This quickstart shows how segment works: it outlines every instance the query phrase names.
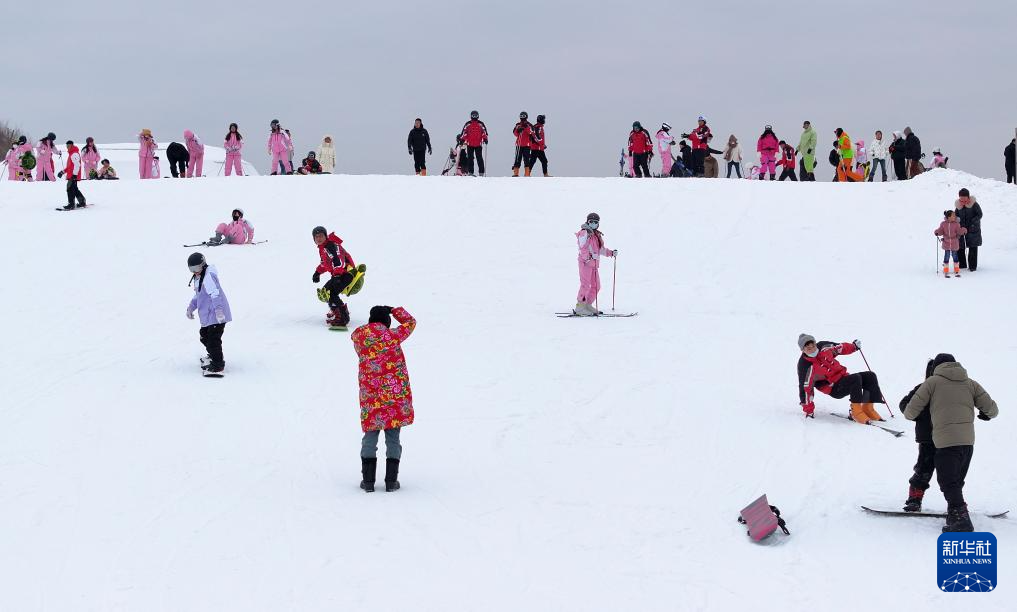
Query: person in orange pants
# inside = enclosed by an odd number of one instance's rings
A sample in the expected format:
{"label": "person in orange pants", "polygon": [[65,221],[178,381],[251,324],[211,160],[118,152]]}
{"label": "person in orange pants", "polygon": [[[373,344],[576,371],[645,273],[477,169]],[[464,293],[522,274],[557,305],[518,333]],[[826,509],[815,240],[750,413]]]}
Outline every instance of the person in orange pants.
{"label": "person in orange pants", "polygon": [[814,391],[817,390],[838,400],[850,395],[850,416],[852,420],[864,424],[874,421],[884,421],[872,403],[883,401],[883,395],[879,387],[878,378],[875,373],[870,371],[851,373],[836,358],[841,355],[849,355],[860,349],[862,343],[858,340],[848,343],[837,343],[826,341],[817,341],[812,335],[802,333],[798,339],[798,345],[801,352],[797,368],[798,372],[800,405],[806,417],[814,417]]}
{"label": "person in orange pants", "polygon": [[854,158],[854,152],[851,140],[848,134],[841,128],[837,128],[835,131],[837,138],[835,145],[840,154],[840,161],[837,167],[837,176],[839,182],[859,182],[864,180],[864,176],[856,172],[852,169]]}

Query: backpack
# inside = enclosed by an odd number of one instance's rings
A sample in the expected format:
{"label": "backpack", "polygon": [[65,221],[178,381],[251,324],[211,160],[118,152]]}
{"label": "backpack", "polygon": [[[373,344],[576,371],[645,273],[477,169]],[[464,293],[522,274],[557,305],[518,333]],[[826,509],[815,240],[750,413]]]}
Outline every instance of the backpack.
{"label": "backpack", "polygon": [[832,149],[829,155],[829,161],[831,165],[836,166],[840,163],[840,157],[838,152],[836,149]]}
{"label": "backpack", "polygon": [[21,158],[20,164],[23,169],[27,170],[31,170],[35,168],[37,164],[36,158],[31,151],[27,151]]}

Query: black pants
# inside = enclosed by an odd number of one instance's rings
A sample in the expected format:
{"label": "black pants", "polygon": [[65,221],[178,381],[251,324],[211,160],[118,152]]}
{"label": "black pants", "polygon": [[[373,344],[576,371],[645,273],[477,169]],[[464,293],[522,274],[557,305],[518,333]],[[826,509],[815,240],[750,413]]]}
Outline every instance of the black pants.
{"label": "black pants", "polygon": [[529,168],[532,169],[538,160],[541,162],[542,172],[545,176],[548,174],[548,162],[544,150],[531,150]]}
{"label": "black pants", "polygon": [[423,149],[419,150],[413,150],[414,166],[415,172],[419,174],[421,170],[426,170],[426,166],[425,155],[426,151]]}
{"label": "black pants", "polygon": [[831,389],[831,396],[837,399],[850,395],[850,402],[855,403],[881,403],[883,398],[878,382],[878,378],[874,372],[867,371],[848,375],[838,381]]}
{"label": "black pants", "polygon": [[1005,167],[1006,172],[1007,180],[1006,179],[1007,184],[1013,183],[1017,184],[1017,173],[1015,173],[1015,168],[1011,167]]}
{"label": "black pants", "polygon": [[950,509],[954,509],[964,506],[963,487],[973,454],[973,445],[964,445],[936,449],[934,462],[938,482]]}
{"label": "black pants", "polygon": [[799,176],[801,177],[801,181],[807,181],[814,180],[814,176],[810,178],[810,174],[806,170],[805,164],[804,157],[799,159]]}
{"label": "black pants", "polygon": [[222,348],[222,337],[225,327],[225,323],[219,323],[200,328],[200,341],[204,345],[211,360],[211,366],[218,368],[224,367],[224,360]]}
{"label": "black pants", "polygon": [[483,156],[483,150],[482,146],[468,146],[468,167],[470,175],[474,174],[474,158],[476,158],[477,167],[481,176],[485,174],[485,166]]}
{"label": "black pants", "polygon": [[531,149],[528,147],[521,147],[517,146],[515,152],[515,157],[512,169],[517,170],[521,167],[531,168],[532,166],[530,160]]}
{"label": "black pants", "polygon": [[788,178],[792,181],[798,182],[796,177],[794,169],[785,167],[780,176],[778,181],[783,181]]}
{"label": "black pants", "polygon": [[907,180],[906,165],[906,160],[902,158],[901,159],[893,158],[894,173],[898,181],[899,180]]}
{"label": "black pants", "polygon": [[706,149],[692,149],[692,160],[693,168],[692,168],[694,176],[703,176],[705,173],[704,163],[706,155]]}
{"label": "black pants", "polygon": [[177,178],[186,176],[187,159],[169,159],[170,170],[172,177]]}
{"label": "black pants", "polygon": [[633,165],[636,177],[640,178],[645,177],[652,177],[649,170],[648,163],[649,153],[633,154]]}
{"label": "black pants", "polygon": [[740,172],[741,166],[740,162],[728,161],[727,164],[727,178],[731,177],[732,168],[737,174],[738,178],[742,178],[741,171]]}
{"label": "black pants", "polygon": [[935,470],[935,462],[936,450],[935,445],[931,442],[920,442],[918,458],[914,467],[914,473],[908,483],[913,487],[924,491],[929,488],[932,477]]}
{"label": "black pants", "polygon": [[78,188],[78,179],[75,177],[69,177],[67,181],[67,194],[68,206],[74,206],[76,200],[78,206],[84,207],[86,204],[85,198]]}
{"label": "black pants", "polygon": [[882,172],[882,181],[885,182],[887,181],[886,159],[872,159],[871,162],[871,166],[868,178],[868,182],[874,182],[875,175],[877,166],[881,168]]}

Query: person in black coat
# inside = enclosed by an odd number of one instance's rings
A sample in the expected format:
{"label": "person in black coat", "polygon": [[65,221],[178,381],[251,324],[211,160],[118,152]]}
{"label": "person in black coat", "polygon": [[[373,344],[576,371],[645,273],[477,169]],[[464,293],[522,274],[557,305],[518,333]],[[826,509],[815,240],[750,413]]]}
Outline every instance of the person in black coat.
{"label": "person in black coat", "polygon": [[171,173],[173,178],[181,178],[185,177],[186,168],[189,161],[189,154],[187,148],[183,144],[176,142],[171,142],[166,149],[166,155],[169,162]]}
{"label": "person in black coat", "polygon": [[962,188],[959,192],[955,205],[957,216],[962,227],[968,230],[966,235],[959,236],[958,264],[960,268],[967,268],[971,272],[976,271],[978,263],[978,247],[982,245],[981,225],[980,225],[983,214],[981,207],[970,194],[968,188]]}
{"label": "person in black coat", "polygon": [[906,141],[898,132],[894,132],[894,138],[889,149],[894,170],[895,175],[897,180],[907,180],[906,151]]}
{"label": "person in black coat", "polygon": [[1004,150],[1004,163],[1007,179],[1007,184],[1012,183],[1017,184],[1017,156],[1017,138],[1014,138],[1008,146]]}
{"label": "person in black coat", "polygon": [[432,149],[428,131],[423,127],[421,118],[416,118],[414,126],[409,133],[407,142],[409,153],[414,159],[415,174],[419,175],[426,176],[425,149],[428,155],[432,153]]}
{"label": "person in black coat", "polygon": [[904,131],[905,137],[905,156],[907,163],[908,178],[912,178],[923,172],[924,168],[920,161],[923,156],[919,139],[913,132],[910,127],[906,127]]}
{"label": "person in black coat", "polygon": [[[935,470],[935,459],[936,449],[932,437],[932,429],[931,410],[923,409],[915,422],[915,440],[919,446],[918,458],[913,469],[913,474],[909,481],[909,492],[903,510],[907,512],[920,512],[924,493],[928,489]],[[921,384],[914,387],[900,402],[899,407],[902,414]],[[932,376],[935,366],[934,359],[929,359],[926,366],[926,379]]]}

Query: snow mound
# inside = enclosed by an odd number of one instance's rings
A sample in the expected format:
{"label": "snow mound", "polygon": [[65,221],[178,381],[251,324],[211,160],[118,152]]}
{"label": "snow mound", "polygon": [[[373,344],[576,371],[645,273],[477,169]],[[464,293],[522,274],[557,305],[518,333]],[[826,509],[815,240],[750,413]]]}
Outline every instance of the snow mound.
{"label": "snow mound", "polygon": [[[815,420],[804,421],[797,403],[798,333],[844,342],[859,338],[892,406],[921,379],[927,356],[951,351],[999,402],[1000,419],[976,423],[978,441],[965,491],[973,510],[1012,510],[1017,482],[1011,464],[1017,394],[1013,386],[1017,189],[954,171],[935,171],[908,182],[858,184],[749,182],[745,180],[459,179],[382,176],[254,177],[228,181],[127,181],[83,184],[92,209],[54,213],[64,200],[63,184],[0,182],[0,241],[4,246],[5,395],[0,411],[0,606],[3,610],[519,610],[735,610],[754,600],[770,610],[948,609],[935,575],[940,520],[873,517],[858,506],[898,507],[904,500],[916,451],[910,424],[881,410],[901,438],[828,415],[847,412],[847,403],[820,396]],[[311,275],[319,260],[309,232],[318,224],[338,233],[367,274],[364,290],[349,300],[355,326],[374,304],[403,305],[419,320],[405,346],[418,421],[405,430],[400,492],[365,494],[359,490],[359,414],[355,355],[347,335],[327,332]],[[219,272],[235,318],[225,332],[226,379],[200,378],[198,326],[183,315],[191,295],[185,258],[239,204],[266,244],[203,249]],[[629,319],[557,319],[553,313],[572,307],[577,287],[574,234],[590,210],[600,213],[608,248],[618,248],[616,309],[640,313]],[[961,186],[969,187],[985,211],[980,269],[956,279],[938,277],[933,232]],[[735,520],[741,508],[764,492],[781,510],[792,533],[755,546]],[[997,534],[1001,558],[1013,557],[1017,526],[975,513],[975,528]],[[605,261],[600,308],[611,311],[613,263]],[[997,582],[1004,589],[1017,583],[1017,564],[1002,563]],[[1008,598],[986,595],[978,609],[1009,610]],[[934,484],[925,506],[946,507]],[[841,360],[852,372],[865,369],[860,356]]]}

